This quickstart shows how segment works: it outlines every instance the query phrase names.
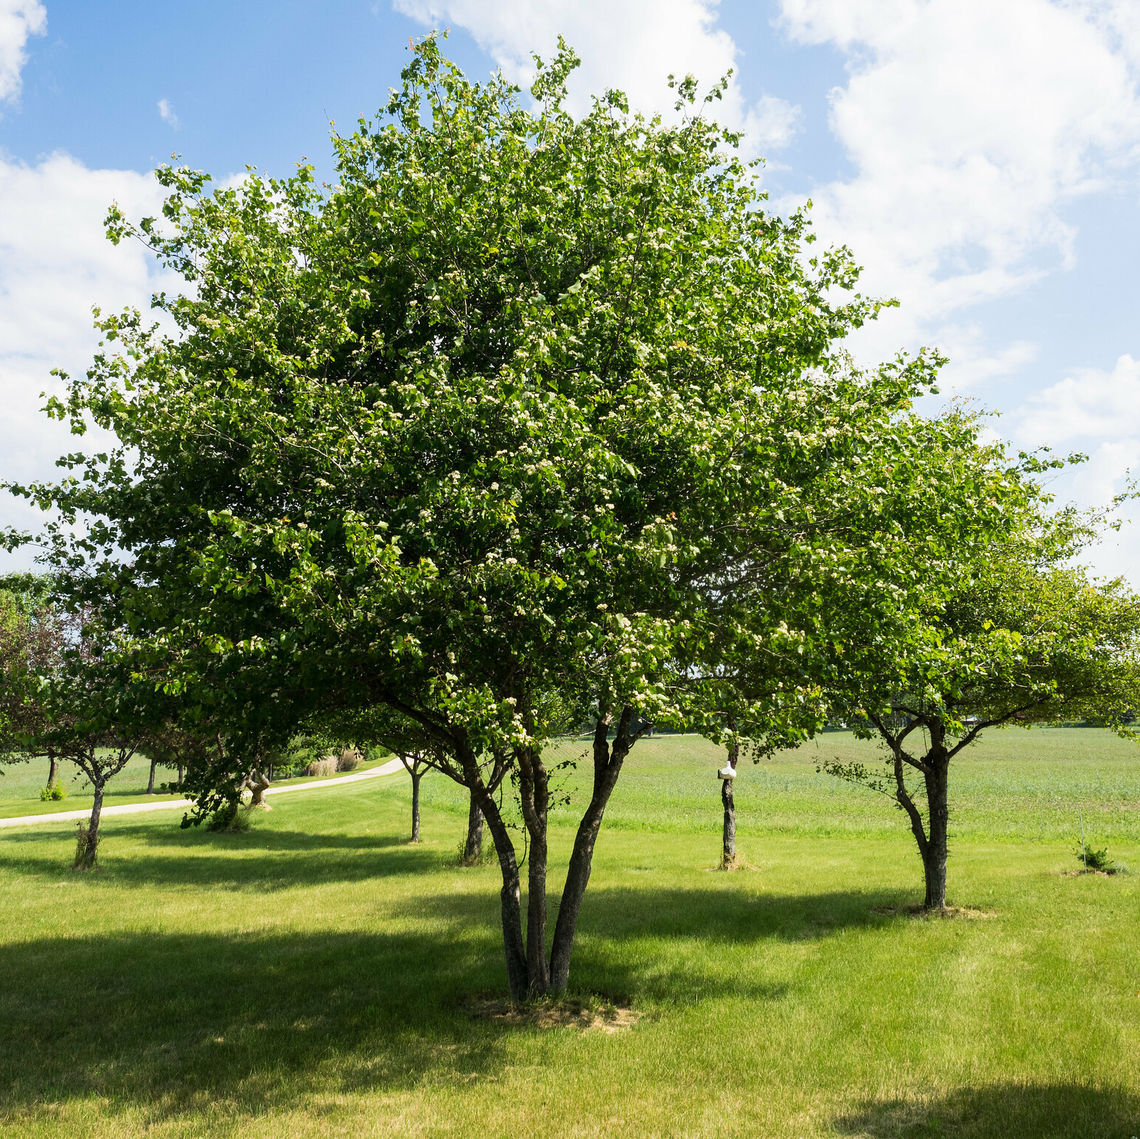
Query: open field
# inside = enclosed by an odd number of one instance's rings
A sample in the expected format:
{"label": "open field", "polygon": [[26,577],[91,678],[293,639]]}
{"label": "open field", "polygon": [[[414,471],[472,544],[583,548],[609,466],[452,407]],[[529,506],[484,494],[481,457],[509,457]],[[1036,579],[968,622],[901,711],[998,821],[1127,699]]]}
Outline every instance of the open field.
{"label": "open field", "polygon": [[[664,737],[638,744],[612,800],[582,915],[571,986],[578,994],[631,1007],[636,1022],[616,1032],[488,1021],[472,1001],[504,992],[494,865],[463,871],[451,862],[464,826],[464,797],[438,776],[424,780],[424,843],[407,846],[408,780],[397,775],[328,792],[283,797],[243,835],[180,831],[168,816],[108,820],[97,873],[80,877],[68,870],[73,826],[52,823],[0,835],[0,1129],[6,1135],[360,1135],[1121,1136],[1140,1133],[1140,875],[1073,875],[1079,807],[1091,842],[1140,871],[1140,750],[1097,731],[1001,732],[952,768],[951,902],[967,912],[952,919],[915,919],[904,908],[922,896],[919,861],[901,815],[881,798],[814,773],[816,757],[857,746],[841,733],[742,773],[737,786],[738,844],[749,868],[733,875],[711,872],[719,854],[718,752],[688,737]],[[552,853],[564,855],[573,834],[568,820],[552,827]]]}

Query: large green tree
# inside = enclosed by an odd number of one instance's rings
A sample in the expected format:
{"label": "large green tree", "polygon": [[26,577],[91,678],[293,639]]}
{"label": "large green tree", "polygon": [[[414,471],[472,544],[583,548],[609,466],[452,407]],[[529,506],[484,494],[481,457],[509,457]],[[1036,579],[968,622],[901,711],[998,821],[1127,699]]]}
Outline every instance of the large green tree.
{"label": "large green tree", "polygon": [[[997,525],[1010,480],[976,444],[973,425],[961,418],[918,419],[908,407],[933,379],[936,359],[900,360],[864,375],[834,346],[879,307],[852,291],[857,272],[846,249],[813,254],[806,213],[767,213],[755,173],[737,161],[732,138],[709,121],[690,81],[677,84],[677,117],[669,123],[630,114],[621,93],[609,92],[577,121],[563,108],[571,52],[538,66],[531,107],[500,76],[480,85],[462,76],[430,38],[418,45],[382,116],[335,140],[336,184],[320,186],[307,165],[285,180],[257,175],[211,192],[205,174],[163,167],[164,217],[133,223],[113,211],[110,236],[139,238],[187,282],[184,293],[155,298],[169,324],[151,328],[137,312],[102,317],[103,350],[52,413],[113,431],[120,447],[94,458],[71,457],[78,481],[27,489],[64,519],[90,521],[80,541],[60,530],[54,557],[117,601],[119,627],[131,633],[136,675],[256,738],[310,717],[386,706],[430,738],[436,765],[469,788],[493,838],[502,874],[502,922],[509,988],[516,997],[563,990],[601,821],[627,754],[652,720],[717,732],[730,714],[760,740],[798,739],[822,722],[822,685],[850,630],[900,637],[914,608],[916,548],[936,578],[946,550]],[[581,813],[552,937],[547,930],[547,822],[558,798],[543,746],[567,713],[594,724],[591,791]],[[527,839],[526,890],[501,804],[508,789],[517,797]]]}

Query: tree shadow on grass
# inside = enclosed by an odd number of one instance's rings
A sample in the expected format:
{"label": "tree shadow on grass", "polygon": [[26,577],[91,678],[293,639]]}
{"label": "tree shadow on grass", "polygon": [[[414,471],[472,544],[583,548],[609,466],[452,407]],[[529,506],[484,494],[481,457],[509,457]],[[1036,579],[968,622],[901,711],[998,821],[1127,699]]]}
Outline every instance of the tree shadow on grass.
{"label": "tree shadow on grass", "polygon": [[952,1135],[956,1139],[1054,1139],[1130,1139],[1140,1133],[1140,1095],[1118,1087],[1097,1088],[1078,1084],[1033,1084],[1013,1083],[961,1089],[926,1101],[883,1100],[869,1103],[833,1121],[838,1134],[888,1139],[943,1139]]}
{"label": "tree shadow on grass", "polygon": [[[817,940],[849,928],[884,928],[899,919],[889,912],[909,896],[898,891],[833,892],[805,895],[756,894],[732,891],[653,887],[652,883],[636,890],[597,884],[591,884],[583,902],[578,929],[580,936],[600,936],[616,940],[680,937],[739,944],[768,939],[791,941]],[[450,894],[426,894],[407,912],[441,917],[473,916],[482,903],[478,897],[456,897]],[[551,899],[550,926],[558,912],[557,899]]]}
{"label": "tree shadow on grass", "polygon": [[[848,929],[882,929],[895,920],[880,911],[899,902],[899,894],[887,891],[856,893],[831,892],[814,895],[758,895],[725,889],[608,888],[599,884],[589,888],[581,912],[571,968],[571,992],[595,992],[620,1002],[644,1000],[684,1005],[726,995],[763,1001],[779,999],[787,990],[748,969],[741,973],[735,949],[771,941],[816,941]],[[426,916],[437,922],[449,922],[455,931],[497,927],[499,913],[497,893],[460,895],[427,893],[413,903],[395,903],[391,912],[402,917]],[[666,967],[678,959],[667,943],[689,941],[696,952],[685,952],[683,969]],[[548,930],[553,931],[558,905],[551,905]]]}
{"label": "tree shadow on grass", "polygon": [[[440,869],[439,850],[412,844],[390,835],[350,835],[254,828],[246,832],[212,833],[202,828],[182,830],[168,825],[136,823],[129,829],[101,836],[98,879],[121,885],[155,886],[210,885],[225,889],[262,891],[343,882],[355,882]],[[73,833],[20,832],[3,836],[0,847],[11,843],[13,869],[52,877],[69,871]],[[155,848],[144,856],[128,850],[116,855],[116,841],[120,838]],[[31,850],[37,844],[54,853],[28,854],[21,847]]]}
{"label": "tree shadow on grass", "polygon": [[0,1101],[13,1113],[78,1098],[105,1097],[111,1109],[140,1106],[151,1121],[210,1106],[242,1113],[293,1107],[306,1092],[405,1089],[429,1076],[434,1082],[464,1082],[496,1070],[504,1030],[455,1012],[463,994],[489,985],[492,964],[466,944],[422,934],[305,933],[270,936],[130,933],[75,939],[41,939],[0,948]]}

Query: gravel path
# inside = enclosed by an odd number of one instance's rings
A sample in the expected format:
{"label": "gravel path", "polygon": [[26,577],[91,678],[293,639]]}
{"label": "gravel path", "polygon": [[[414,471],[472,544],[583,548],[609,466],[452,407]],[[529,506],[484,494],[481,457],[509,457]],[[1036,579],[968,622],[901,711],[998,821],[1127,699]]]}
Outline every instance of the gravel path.
{"label": "gravel path", "polygon": [[[320,788],[326,788],[369,779],[403,770],[402,761],[397,757],[377,767],[364,771],[301,784],[296,784],[267,788],[266,796]],[[134,814],[160,810],[183,809],[192,805],[190,799],[179,799],[129,804],[104,806],[100,817]],[[81,820],[90,817],[90,808],[78,810],[57,812],[0,819],[0,828],[31,825],[53,822]]]}

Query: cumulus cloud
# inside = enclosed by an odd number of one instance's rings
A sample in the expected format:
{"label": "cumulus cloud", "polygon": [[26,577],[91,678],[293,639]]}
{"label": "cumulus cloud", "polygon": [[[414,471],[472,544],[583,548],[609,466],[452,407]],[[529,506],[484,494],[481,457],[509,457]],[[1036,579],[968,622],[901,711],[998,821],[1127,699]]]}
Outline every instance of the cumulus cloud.
{"label": "cumulus cloud", "polygon": [[0,101],[16,98],[20,90],[22,68],[27,58],[25,46],[29,36],[43,34],[46,29],[46,12],[40,0],[0,0]]}
{"label": "cumulus cloud", "polygon": [[[59,391],[60,383],[49,374],[54,367],[78,375],[88,366],[98,340],[92,328],[91,306],[112,310],[131,305],[145,309],[160,282],[145,249],[129,242],[114,247],[104,238],[103,221],[110,203],[117,200],[130,217],[158,214],[163,195],[151,176],[123,170],[92,170],[65,154],[53,155],[34,166],[0,159],[0,401],[6,412],[0,423],[0,454],[4,455],[4,478],[24,481],[54,477],[56,456],[75,449],[78,442],[62,425],[47,420],[42,413],[43,393]],[[0,499],[0,524],[33,525],[37,516],[18,500]]]}
{"label": "cumulus cloud", "polygon": [[1116,441],[1130,438],[1137,433],[1136,411],[1140,404],[1140,361],[1125,353],[1119,357],[1111,371],[1090,367],[1077,369],[1069,376],[1030,398],[1020,415],[1019,433],[1025,437],[1047,439],[1057,444],[1072,444],[1091,439]]}
{"label": "cumulus cloud", "polygon": [[161,119],[171,127],[177,129],[179,125],[179,119],[172,106],[166,98],[162,98],[158,100],[157,106]]}
{"label": "cumulus cloud", "polygon": [[[1140,23],[1135,2],[1037,0],[882,0],[875,4],[853,4],[848,0],[782,0],[780,28],[799,44],[828,44],[847,55],[848,81],[830,94],[830,127],[854,167],[854,176],[813,189],[816,226],[827,240],[847,242],[865,266],[864,287],[871,293],[900,297],[904,308],[883,321],[896,343],[926,339],[970,307],[1018,292],[1050,272],[1073,265],[1076,232],[1066,209],[1075,200],[1098,192],[1135,166],[1140,138],[1140,100],[1133,68],[1140,59]],[[986,377],[1015,347],[988,347],[977,360],[965,359],[962,376]]]}
{"label": "cumulus cloud", "polygon": [[[623,90],[638,110],[668,112],[673,101],[666,84],[668,74],[693,75],[707,86],[738,66],[738,48],[730,35],[717,25],[717,0],[393,0],[392,8],[430,27],[460,26],[466,29],[512,80],[526,86],[533,77],[532,51],[548,59],[560,33],[582,58],[583,64],[571,82],[571,105],[577,112],[587,108],[589,96],[611,87]],[[787,144],[796,128],[798,109],[771,93],[749,104],[733,82],[716,112],[719,121],[746,132],[745,146],[750,153],[767,153]]]}
{"label": "cumulus cloud", "polygon": [[[1105,506],[1128,488],[1130,478],[1140,475],[1140,435],[1135,410],[1140,403],[1140,360],[1123,353],[1111,368],[1084,367],[1075,369],[1063,379],[1028,398],[1015,413],[1011,424],[1013,437],[1022,447],[1033,448],[1044,441],[1057,452],[1084,451],[1087,461],[1060,474],[1051,488],[1060,500]],[[1102,575],[1130,577],[1136,583],[1140,556],[1140,511],[1135,503],[1128,503],[1119,512],[1125,524],[1119,533],[1111,533],[1084,559]]]}

